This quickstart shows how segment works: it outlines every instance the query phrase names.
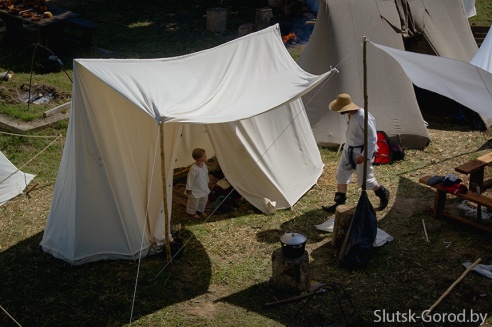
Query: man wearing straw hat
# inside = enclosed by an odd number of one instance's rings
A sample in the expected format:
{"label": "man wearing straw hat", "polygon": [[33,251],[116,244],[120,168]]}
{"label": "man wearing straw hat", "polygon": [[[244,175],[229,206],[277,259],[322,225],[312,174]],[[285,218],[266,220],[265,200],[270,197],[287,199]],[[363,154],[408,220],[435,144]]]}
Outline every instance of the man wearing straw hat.
{"label": "man wearing straw hat", "polygon": [[346,193],[348,184],[351,182],[353,173],[356,172],[358,184],[362,186],[363,182],[363,174],[364,160],[368,160],[367,165],[367,173],[366,186],[369,191],[371,188],[380,199],[380,204],[377,210],[382,210],[387,207],[389,200],[389,191],[383,186],[378,183],[375,177],[372,162],[373,155],[376,149],[377,136],[377,132],[375,120],[371,113],[368,113],[368,140],[367,149],[364,149],[364,109],[353,103],[349,94],[340,94],[337,98],[329,104],[329,109],[343,115],[348,114],[348,119],[346,135],[346,142],[338,166],[336,174],[337,188],[334,199],[335,203],[328,206],[322,206],[323,210],[330,212],[335,212],[336,206],[346,203]]}

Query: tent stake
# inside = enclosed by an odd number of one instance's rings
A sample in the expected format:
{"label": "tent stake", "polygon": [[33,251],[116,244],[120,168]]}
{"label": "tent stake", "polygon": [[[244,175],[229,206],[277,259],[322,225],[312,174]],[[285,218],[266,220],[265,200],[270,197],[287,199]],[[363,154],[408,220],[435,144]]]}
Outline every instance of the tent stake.
{"label": "tent stake", "polygon": [[426,242],[429,243],[429,240],[426,228],[426,226],[423,218],[422,220],[423,228],[425,235]]}
{"label": "tent stake", "polygon": [[165,232],[165,240],[167,260],[170,261],[172,258],[171,254],[170,239],[169,239],[171,234],[169,230],[169,219],[167,201],[167,185],[166,178],[165,163],[164,140],[164,123],[160,121],[160,130],[161,136],[160,141],[161,147],[161,172],[162,178],[163,196],[163,200]]}

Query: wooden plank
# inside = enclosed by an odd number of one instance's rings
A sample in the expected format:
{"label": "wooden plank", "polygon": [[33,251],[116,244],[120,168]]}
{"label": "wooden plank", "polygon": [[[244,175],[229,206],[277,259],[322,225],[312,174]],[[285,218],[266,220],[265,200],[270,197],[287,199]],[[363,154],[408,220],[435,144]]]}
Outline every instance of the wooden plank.
{"label": "wooden plank", "polygon": [[490,164],[492,163],[492,152],[490,153],[489,153],[477,158],[477,160],[481,161],[485,163]]}
{"label": "wooden plank", "polygon": [[43,113],[44,117],[46,118],[53,115],[57,114],[59,112],[70,108],[71,102],[70,100],[69,102],[65,103],[54,108],[48,110]]}
{"label": "wooden plank", "polygon": [[470,227],[475,228],[481,231],[492,234],[492,228],[489,227],[484,225],[477,222],[472,221],[466,218],[461,217],[461,216],[448,212],[441,210],[438,215],[444,218],[458,222]]}
{"label": "wooden plank", "polygon": [[487,165],[487,163],[479,160],[473,160],[471,161],[463,164],[455,168],[455,171],[465,174],[469,174],[483,168]]}

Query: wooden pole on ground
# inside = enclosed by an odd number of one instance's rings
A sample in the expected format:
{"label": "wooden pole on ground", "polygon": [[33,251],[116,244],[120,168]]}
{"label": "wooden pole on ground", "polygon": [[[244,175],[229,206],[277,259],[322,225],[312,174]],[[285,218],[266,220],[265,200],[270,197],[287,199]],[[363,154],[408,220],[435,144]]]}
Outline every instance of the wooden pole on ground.
{"label": "wooden pole on ground", "polygon": [[25,193],[26,196],[30,197],[29,194],[30,192],[36,188],[39,184],[40,183],[36,183],[30,187]]}
{"label": "wooden pole on ground", "polygon": [[422,221],[422,222],[425,235],[426,242],[429,243],[429,240],[426,228],[426,226],[423,218]]}
{"label": "wooden pole on ground", "polygon": [[481,258],[478,258],[473,264],[469,266],[455,282],[451,285],[431,307],[425,311],[424,312],[424,316],[427,317],[436,306],[444,299],[459,282],[472,270],[473,270],[476,265],[481,261]]}

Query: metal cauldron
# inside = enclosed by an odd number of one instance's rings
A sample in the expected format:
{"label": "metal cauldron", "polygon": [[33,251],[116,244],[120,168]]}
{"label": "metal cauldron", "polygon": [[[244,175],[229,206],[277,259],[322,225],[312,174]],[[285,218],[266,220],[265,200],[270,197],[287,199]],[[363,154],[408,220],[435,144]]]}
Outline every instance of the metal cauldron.
{"label": "metal cauldron", "polygon": [[288,258],[295,259],[300,258],[304,254],[307,238],[303,235],[298,233],[292,232],[288,232],[282,235],[280,239],[282,246],[283,255]]}

